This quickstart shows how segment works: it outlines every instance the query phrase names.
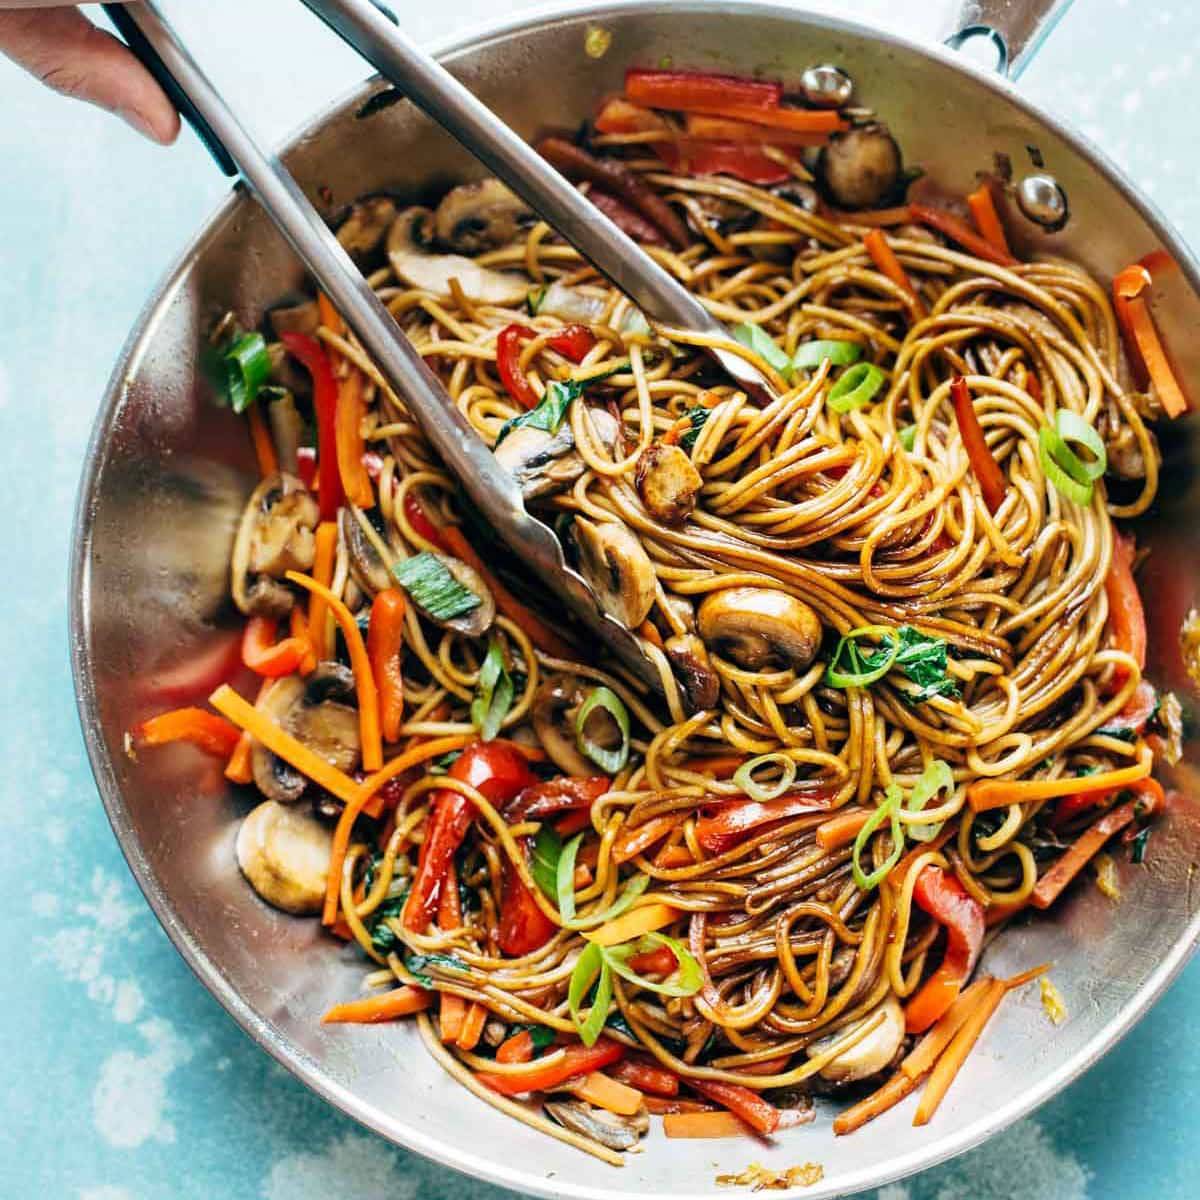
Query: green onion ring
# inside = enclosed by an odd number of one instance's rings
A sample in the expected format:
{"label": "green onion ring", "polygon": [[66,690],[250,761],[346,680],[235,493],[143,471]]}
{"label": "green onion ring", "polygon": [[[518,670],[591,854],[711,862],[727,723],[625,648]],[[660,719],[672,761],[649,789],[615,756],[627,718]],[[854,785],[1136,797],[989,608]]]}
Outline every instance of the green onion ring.
{"label": "green onion ring", "polygon": [[[773,752],[755,757],[739,767],[732,777],[732,781],[739,786],[742,791],[756,801],[764,802],[776,799],[791,787],[796,777],[796,764],[790,756],[781,752]],[[781,765],[781,777],[775,784],[764,785],[753,778],[753,772],[759,767],[768,763]]]}
{"label": "green onion ring", "polygon": [[[874,889],[900,860],[904,845],[904,831],[898,815],[902,799],[901,791],[893,784],[886,789],[884,801],[871,815],[856,837],[852,852],[852,875],[857,886],[864,892]],[[884,821],[890,821],[890,830],[893,846],[886,860],[871,875],[864,874],[860,859],[868,841]]]}
{"label": "green onion ring", "polygon": [[[630,717],[624,704],[612,690],[605,686],[598,686],[590,693],[579,708],[575,721],[576,743],[578,750],[608,774],[615,774],[625,766],[630,751]],[[609,750],[598,745],[586,732],[587,719],[596,708],[601,708],[611,716],[620,731],[622,739],[620,747],[616,750]]]}
{"label": "green onion ring", "polygon": [[828,359],[832,366],[846,366],[856,363],[862,356],[862,347],[858,342],[843,340],[814,340],[801,345],[797,350],[792,360],[793,367],[803,369],[813,369],[819,367],[822,361]]}
{"label": "green onion ring", "polygon": [[235,339],[221,354],[225,370],[226,388],[233,412],[242,413],[254,401],[259,391],[269,378],[271,369],[271,361],[263,336],[257,332],[249,332]]}
{"label": "green onion ring", "polygon": [[[907,806],[907,812],[921,812],[929,800],[943,791],[952,793],[955,786],[952,770],[947,763],[940,759],[933,759],[926,767],[911,792]],[[931,841],[940,831],[944,822],[921,824],[907,824],[904,828],[907,835],[914,840],[921,842]]]}
{"label": "green onion ring", "polygon": [[[839,688],[866,687],[883,677],[893,665],[900,651],[901,643],[897,631],[889,626],[871,625],[852,630],[841,638],[827,667],[825,681],[828,685]],[[873,667],[864,667],[859,658],[855,642],[857,638],[870,634],[886,638],[888,642],[885,661]],[[838,664],[844,651],[849,655],[854,671],[839,670]]]}
{"label": "green onion ring", "polygon": [[[1104,474],[1107,468],[1107,456],[1103,440],[1094,428],[1074,411],[1067,409],[1058,409],[1055,416],[1055,429],[1066,448],[1066,457],[1061,457],[1057,452],[1054,457],[1070,476],[1081,483],[1093,482]],[[1090,460],[1080,458],[1069,446],[1073,442],[1085,447],[1094,457]]]}
{"label": "green onion ring", "polygon": [[862,407],[869,403],[884,386],[887,378],[884,370],[871,363],[859,362],[845,370],[829,391],[827,397],[827,407],[838,413],[845,413]]}
{"label": "green onion ring", "polygon": [[[588,1046],[594,1045],[602,1032],[612,998],[612,972],[600,946],[588,942],[576,963],[570,979],[568,994],[568,1010],[582,1042]],[[586,1020],[581,1018],[580,1007],[593,982],[597,981],[596,992]]]}
{"label": "green onion ring", "polygon": [[1057,459],[1056,453],[1075,457],[1057,431],[1048,426],[1044,426],[1039,429],[1038,443],[1039,461],[1046,479],[1065,498],[1083,507],[1091,503],[1094,487],[1090,481],[1080,481],[1072,477],[1067,470]]}
{"label": "green onion ring", "polygon": [[[659,984],[640,975],[628,966],[628,958],[638,951],[638,944],[631,943],[615,947],[601,948],[601,956],[614,973],[639,987],[658,994],[673,997],[685,997],[695,995],[703,985],[702,971],[696,959],[679,941],[666,935],[652,932],[644,935],[643,941],[656,945],[666,945],[677,959],[677,971],[666,981]],[[670,981],[677,978],[677,982]]]}

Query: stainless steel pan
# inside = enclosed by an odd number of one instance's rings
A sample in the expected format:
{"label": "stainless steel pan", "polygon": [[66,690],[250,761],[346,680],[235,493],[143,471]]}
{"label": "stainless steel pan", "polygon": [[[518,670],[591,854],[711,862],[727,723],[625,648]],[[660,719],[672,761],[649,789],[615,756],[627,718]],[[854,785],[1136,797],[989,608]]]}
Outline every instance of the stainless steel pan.
{"label": "stainless steel pan", "polygon": [[[1152,841],[1148,867],[1121,866],[1121,904],[1083,887],[1054,918],[1006,934],[988,953],[988,969],[1010,971],[1050,958],[1071,1019],[1054,1030],[1033,996],[1005,1005],[932,1125],[913,1131],[906,1105],[848,1139],[834,1140],[827,1115],[781,1138],[775,1149],[740,1142],[670,1143],[658,1136],[620,1171],[589,1159],[495,1114],[442,1074],[407,1028],[322,1028],[319,1014],[358,987],[362,961],[330,944],[312,923],[266,909],[237,875],[232,840],[247,803],[188,747],[167,748],[136,763],[124,752],[124,730],[156,708],[202,699],[228,659],[234,623],[226,598],[226,565],[236,519],[253,483],[253,460],[242,422],[212,407],[198,367],[205,331],[231,305],[248,324],[303,276],[282,240],[248,198],[235,191],[204,228],[148,305],[122,354],[98,417],[80,491],[73,558],[72,651],[81,718],[99,790],[130,866],[165,928],[200,979],[265,1049],[331,1102],[388,1138],[450,1166],[519,1190],[550,1196],[710,1196],[717,1170],[740,1170],[753,1158],[781,1167],[811,1160],[824,1166],[824,1181],[804,1193],[814,1200],[884,1183],[967,1149],[1045,1100],[1092,1063],[1141,1016],[1187,959],[1200,932],[1189,867],[1200,845],[1200,821],[1192,804],[1177,805]],[[442,60],[521,134],[576,122],[633,62],[764,73],[794,81],[807,65],[833,60],[851,72],[863,100],[883,113],[907,154],[948,191],[961,193],[1002,154],[1019,178],[1038,169],[1052,173],[1069,198],[1071,218],[1058,234],[1021,222],[1018,246],[1071,254],[1103,278],[1157,246],[1173,254],[1182,269],[1154,302],[1161,329],[1195,395],[1200,393],[1200,272],[1186,249],[1155,212],[1095,149],[1020,98],[1005,81],[973,69],[951,55],[850,24],[760,4],[679,0],[576,11],[510,23],[445,50]],[[291,172],[330,216],[360,193],[387,188],[420,198],[479,171],[471,159],[408,104],[367,103],[383,89],[374,81],[320,115],[283,151]],[[1174,424],[1164,439],[1167,470],[1159,512],[1146,524],[1152,671],[1164,685],[1187,689],[1176,649],[1178,623],[1197,595],[1200,494],[1192,484],[1197,425],[1190,420]],[[948,32],[983,26],[1005,43],[1012,71],[1047,27],[1045,3],[975,2]],[[612,49],[599,61],[583,54],[585,30],[593,24],[612,31]],[[1176,781],[1189,796],[1200,753],[1192,744]]]}

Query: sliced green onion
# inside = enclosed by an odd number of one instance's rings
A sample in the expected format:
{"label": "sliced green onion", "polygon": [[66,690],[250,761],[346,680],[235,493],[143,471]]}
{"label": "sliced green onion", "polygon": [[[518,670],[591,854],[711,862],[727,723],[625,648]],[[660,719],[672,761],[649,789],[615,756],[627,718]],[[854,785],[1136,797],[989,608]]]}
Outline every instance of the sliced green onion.
{"label": "sliced green onion", "polygon": [[511,708],[515,692],[513,681],[505,666],[503,648],[499,639],[493,636],[479,674],[475,694],[470,707],[471,720],[484,742],[492,740],[497,736],[504,718]]}
{"label": "sliced green onion", "polygon": [[242,413],[254,401],[260,389],[269,379],[271,368],[271,360],[263,337],[258,331],[243,334],[230,343],[222,352],[225,377],[225,390],[234,413]]}
{"label": "sliced green onion", "polygon": [[[791,787],[796,777],[796,763],[790,756],[781,752],[773,752],[755,757],[739,767],[732,777],[734,783],[739,786],[744,793],[756,801],[764,802],[776,799]],[[778,764],[782,768],[780,777],[774,784],[762,784],[753,777],[754,771],[767,764]]]}
{"label": "sliced green onion", "polygon": [[882,369],[871,363],[860,362],[846,369],[827,393],[827,406],[834,412],[845,413],[862,407],[869,403],[886,384],[886,374]]}
{"label": "sliced green onion", "polygon": [[555,896],[564,928],[578,930],[596,927],[620,915],[631,907],[649,885],[649,877],[641,874],[633,876],[627,880],[621,892],[611,905],[601,911],[580,918],[576,918],[574,879],[578,850],[585,834],[580,833],[563,847],[557,863],[555,877]]}
{"label": "sliced green onion", "polygon": [[1143,863],[1145,857],[1146,847],[1151,834],[1151,828],[1148,826],[1137,833],[1132,841],[1131,862],[1135,864]]}
{"label": "sliced green onion", "polygon": [[[930,799],[942,792],[952,793],[955,785],[951,769],[947,763],[939,759],[933,759],[926,767],[911,792],[907,806],[908,812],[919,812],[923,810]],[[940,831],[944,822],[937,822],[930,824],[909,824],[905,826],[905,831],[908,836],[919,842],[927,842],[935,838]]]}
{"label": "sliced green onion", "polygon": [[536,316],[545,300],[548,286],[544,285],[539,288],[530,290],[527,294],[526,299],[526,309],[530,316]]}
{"label": "sliced green onion", "polygon": [[[594,689],[586,698],[577,713],[575,722],[576,742],[578,750],[608,774],[615,774],[625,766],[630,751],[630,718],[625,705],[613,691],[604,685]],[[615,723],[621,735],[621,746],[615,750],[606,749],[594,741],[587,732],[587,722],[592,713],[598,708],[608,713]]]}
{"label": "sliced green onion", "polygon": [[534,839],[530,859],[530,868],[532,876],[542,892],[553,902],[557,900],[557,868],[563,849],[562,839],[553,826],[548,823],[542,823]]}
{"label": "sliced green onion", "polygon": [[[851,631],[840,639],[826,670],[825,681],[828,685],[839,688],[866,687],[883,677],[895,662],[901,648],[901,640],[893,627],[873,625],[861,627]],[[883,637],[888,645],[866,652],[859,651],[857,640],[868,636]]]}
{"label": "sliced green onion", "polygon": [[822,361],[828,359],[832,366],[847,366],[857,362],[862,356],[862,346],[857,342],[845,340],[815,340],[800,345],[792,359],[793,367],[801,369],[813,369],[819,367]]}
{"label": "sliced green onion", "polygon": [[741,323],[732,330],[732,337],[740,344],[748,348],[766,362],[786,380],[792,376],[792,360],[784,351],[758,324]]}
{"label": "sliced green onion", "polygon": [[[569,984],[568,995],[569,1013],[583,1043],[588,1046],[594,1045],[603,1029],[612,998],[612,972],[599,946],[589,942],[582,952],[573,969]],[[586,1019],[581,1016],[581,1006],[594,981],[597,988]]]}
{"label": "sliced green onion", "polygon": [[431,552],[424,551],[396,563],[391,570],[397,580],[413,600],[414,604],[434,620],[446,621],[473,611],[482,603],[481,598],[457,580],[443,562]]}
{"label": "sliced green onion", "polygon": [[[856,837],[852,852],[852,875],[857,886],[864,892],[874,889],[899,861],[903,851],[904,833],[898,816],[903,794],[894,784],[886,789],[884,801],[872,814]],[[890,821],[890,831],[893,847],[886,860],[869,875],[864,873],[861,863],[861,856],[870,838],[885,821]]]}
{"label": "sliced green onion", "polygon": [[508,420],[501,426],[493,448],[497,447],[514,429],[527,426],[553,435],[557,432],[570,407],[571,403],[583,394],[584,382],[569,380],[565,382],[553,381],[548,383],[540,403],[535,408]]}
{"label": "sliced green onion", "polygon": [[618,327],[618,331],[624,334],[633,334],[647,336],[653,335],[653,330],[643,311],[639,308],[631,305],[626,311]]}
{"label": "sliced green onion", "polygon": [[907,452],[911,453],[914,449],[917,431],[917,426],[913,424],[903,427],[899,432],[898,437],[901,445]]}
{"label": "sliced green onion", "polygon": [[1063,497],[1081,506],[1089,506],[1093,493],[1093,483],[1081,482],[1071,476],[1058,460],[1058,455],[1073,455],[1057,431],[1048,426],[1044,426],[1039,430],[1038,447],[1040,464],[1046,478]]}
{"label": "sliced green onion", "polygon": [[650,980],[634,971],[628,964],[628,959],[640,951],[641,943],[602,948],[601,952],[604,960],[614,973],[643,989],[670,997],[685,997],[695,995],[703,985],[702,971],[696,959],[678,940],[659,933],[647,933],[641,941],[655,945],[666,945],[677,959],[677,968],[670,978],[661,983]]}

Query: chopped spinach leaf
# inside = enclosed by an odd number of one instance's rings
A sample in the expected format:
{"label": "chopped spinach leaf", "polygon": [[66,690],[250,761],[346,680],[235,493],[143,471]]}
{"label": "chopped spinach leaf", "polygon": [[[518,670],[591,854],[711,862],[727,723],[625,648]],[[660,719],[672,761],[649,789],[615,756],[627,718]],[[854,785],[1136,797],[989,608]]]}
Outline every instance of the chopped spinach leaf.
{"label": "chopped spinach leaf", "polygon": [[499,445],[514,429],[527,426],[553,435],[558,429],[566,415],[572,402],[583,394],[584,384],[574,380],[565,382],[552,381],[547,385],[542,399],[538,406],[505,422],[498,434],[495,445]]}

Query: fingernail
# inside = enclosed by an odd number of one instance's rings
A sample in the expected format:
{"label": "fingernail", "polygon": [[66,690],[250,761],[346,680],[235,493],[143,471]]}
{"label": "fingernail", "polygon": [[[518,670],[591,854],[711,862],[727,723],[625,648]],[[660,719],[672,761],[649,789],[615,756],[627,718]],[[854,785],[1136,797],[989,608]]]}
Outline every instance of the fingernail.
{"label": "fingernail", "polygon": [[161,142],[160,138],[150,123],[141,113],[134,109],[120,108],[117,113],[129,126],[142,135],[155,142]]}

